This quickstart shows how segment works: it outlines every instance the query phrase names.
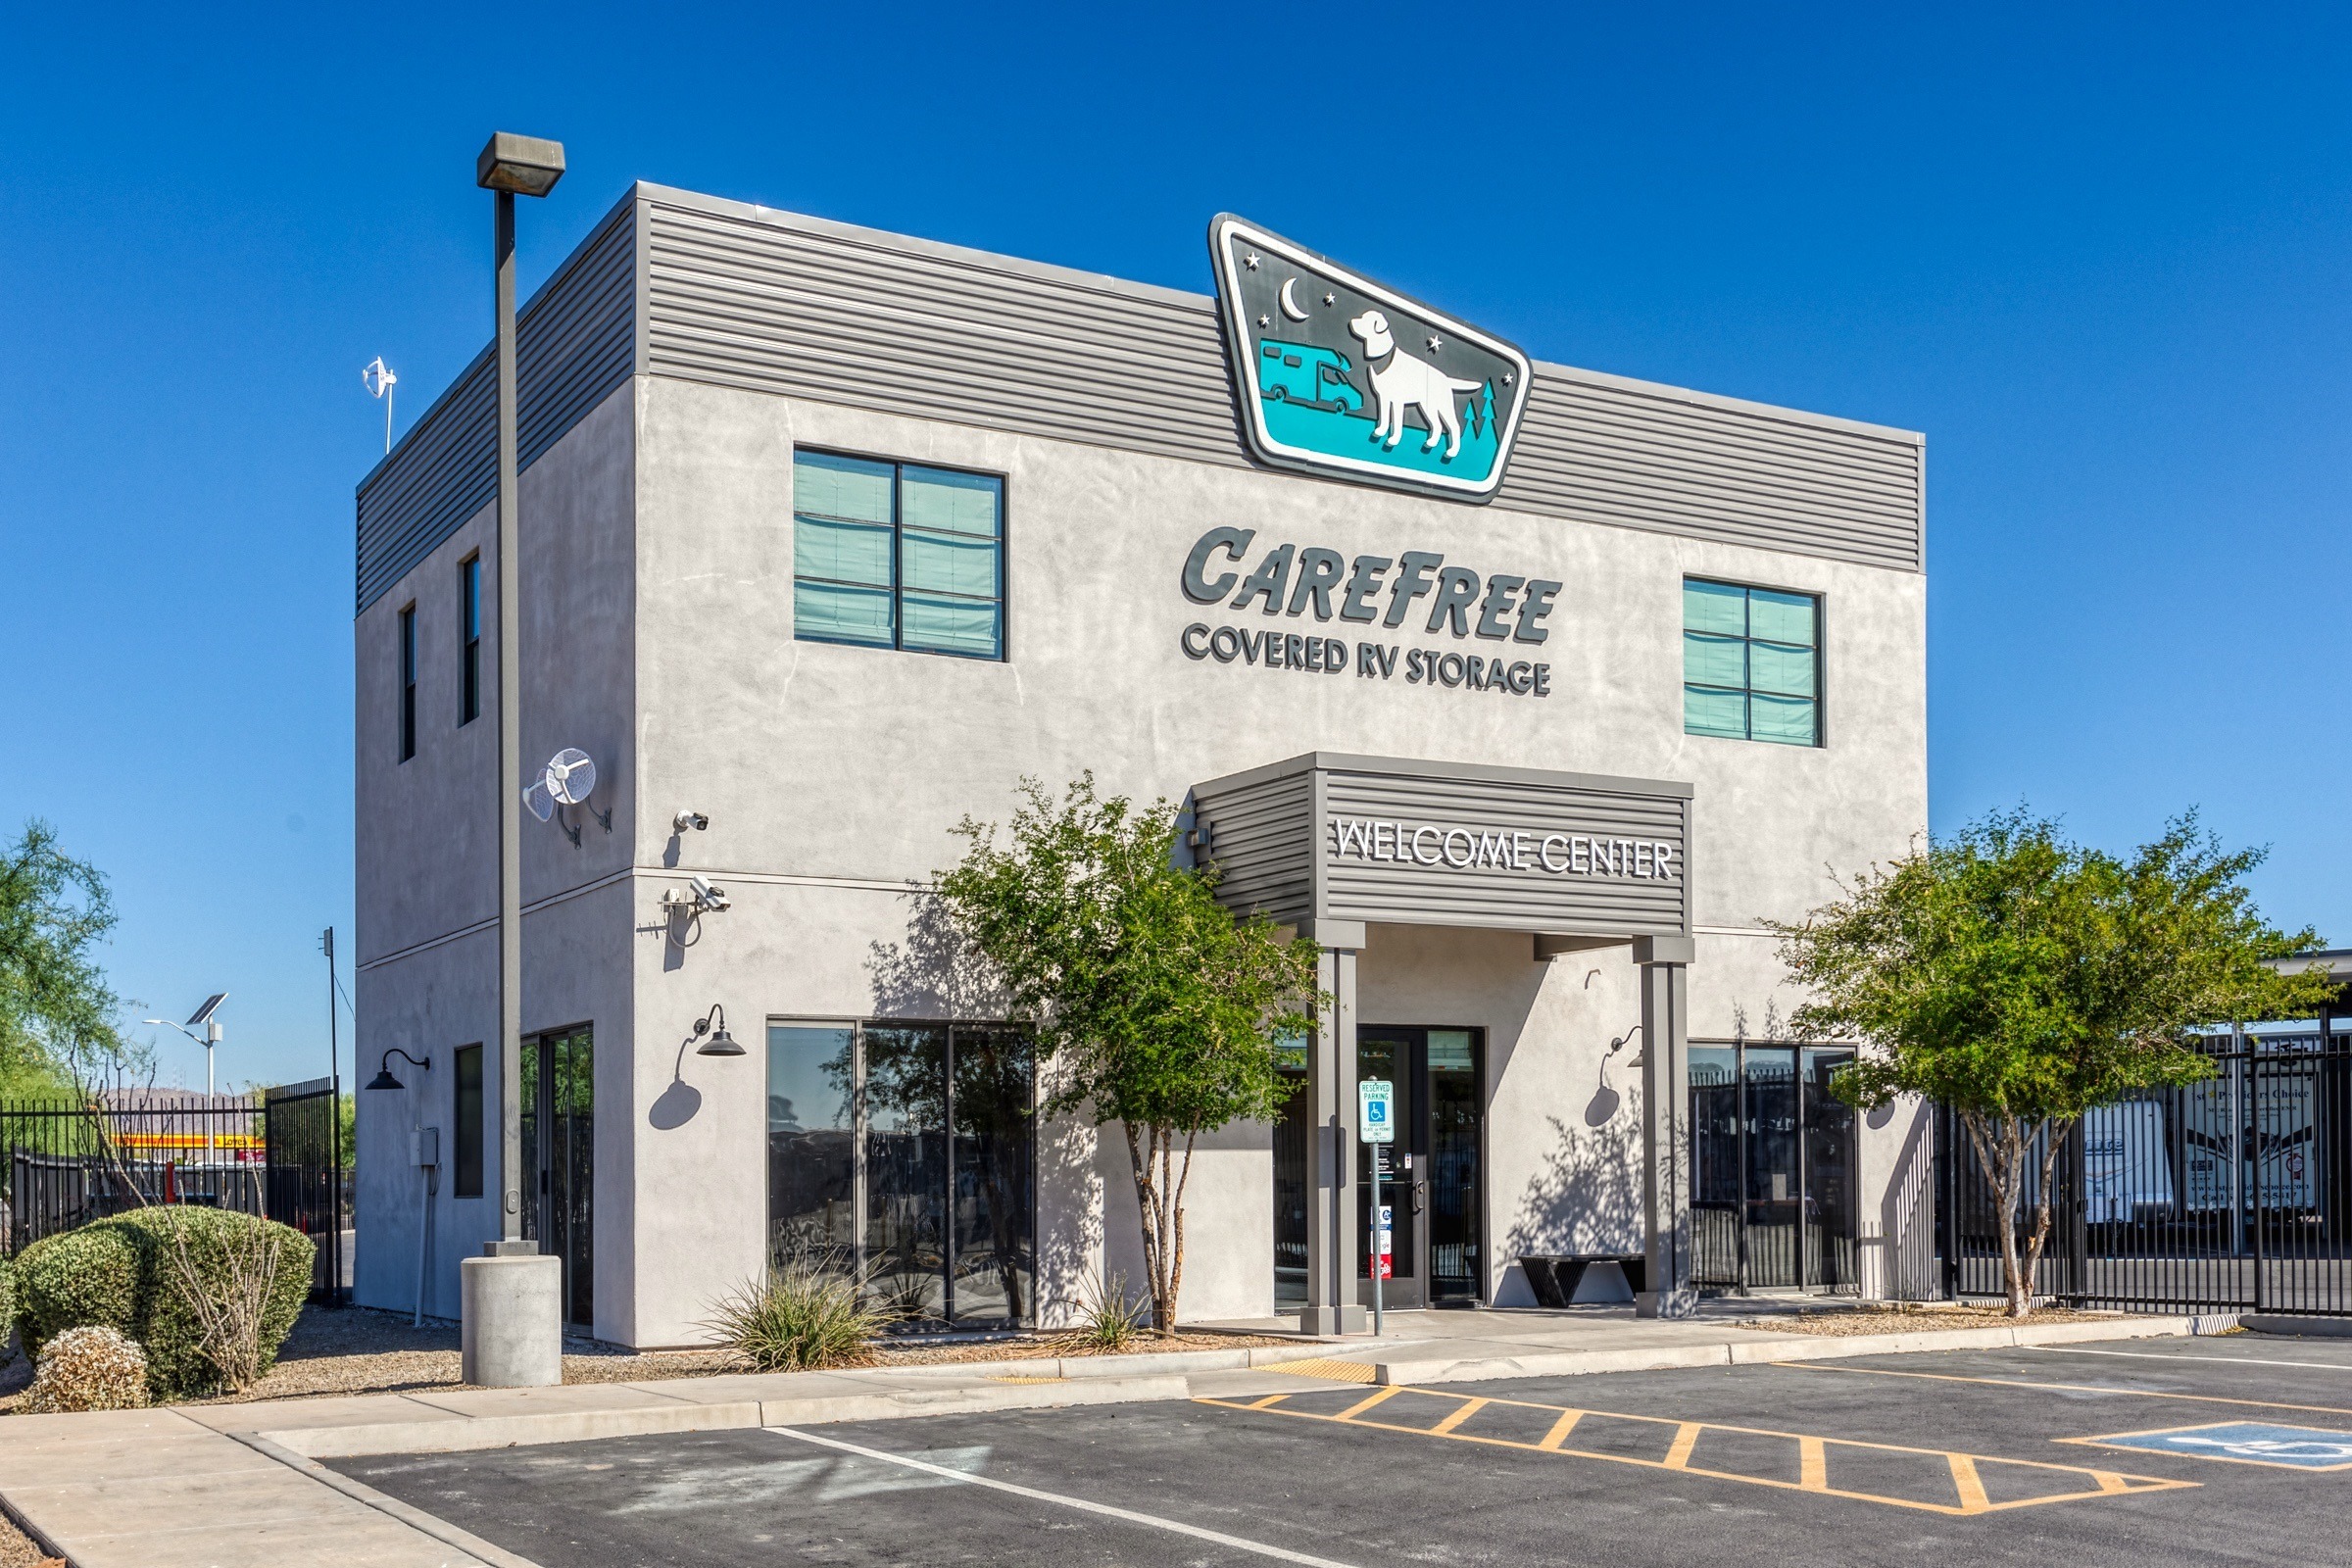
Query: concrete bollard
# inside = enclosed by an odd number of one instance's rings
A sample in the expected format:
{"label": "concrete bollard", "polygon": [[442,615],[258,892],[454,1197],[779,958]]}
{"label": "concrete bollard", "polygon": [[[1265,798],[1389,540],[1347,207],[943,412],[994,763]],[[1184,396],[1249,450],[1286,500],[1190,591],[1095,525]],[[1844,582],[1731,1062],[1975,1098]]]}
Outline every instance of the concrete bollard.
{"label": "concrete bollard", "polygon": [[562,1382],[561,1258],[551,1255],[472,1256],[462,1260],[462,1361],[464,1381],[468,1385],[508,1388],[559,1386]]}

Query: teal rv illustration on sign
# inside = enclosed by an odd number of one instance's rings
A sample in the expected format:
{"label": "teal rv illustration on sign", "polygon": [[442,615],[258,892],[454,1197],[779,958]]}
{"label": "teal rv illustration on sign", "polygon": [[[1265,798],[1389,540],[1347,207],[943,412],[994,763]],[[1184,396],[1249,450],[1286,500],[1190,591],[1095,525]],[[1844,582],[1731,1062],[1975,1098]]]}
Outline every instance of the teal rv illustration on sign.
{"label": "teal rv illustration on sign", "polygon": [[1491,498],[1501,480],[1531,384],[1531,363],[1516,347],[1236,217],[1222,214],[1210,225],[1209,238],[1245,436],[1254,456],[1270,466],[1473,500]]}

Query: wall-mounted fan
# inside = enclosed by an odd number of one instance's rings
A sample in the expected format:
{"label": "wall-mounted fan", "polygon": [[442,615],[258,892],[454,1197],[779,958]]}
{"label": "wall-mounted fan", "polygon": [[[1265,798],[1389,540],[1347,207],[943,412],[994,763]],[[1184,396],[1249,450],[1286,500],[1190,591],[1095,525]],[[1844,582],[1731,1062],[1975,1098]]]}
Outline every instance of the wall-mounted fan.
{"label": "wall-mounted fan", "polygon": [[[542,823],[555,818],[576,847],[581,843],[581,830],[569,821],[558,819],[558,808],[563,806],[586,806],[599,778],[595,763],[588,754],[576,748],[565,748],[558,752],[543,768],[540,776],[523,790],[523,805]],[[611,811],[590,808],[608,833],[612,828]]]}

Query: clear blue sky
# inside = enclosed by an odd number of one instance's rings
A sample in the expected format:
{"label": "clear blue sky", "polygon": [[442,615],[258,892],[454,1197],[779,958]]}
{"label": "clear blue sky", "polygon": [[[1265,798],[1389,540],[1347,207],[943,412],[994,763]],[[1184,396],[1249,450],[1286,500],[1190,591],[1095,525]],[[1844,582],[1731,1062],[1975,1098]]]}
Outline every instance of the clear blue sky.
{"label": "clear blue sky", "polygon": [[[635,177],[1204,291],[1206,218],[1234,209],[1502,331],[1545,359],[1922,429],[1929,434],[1933,826],[2025,800],[2096,844],[2128,849],[2192,803],[2227,840],[2274,847],[2257,887],[2274,918],[2352,941],[2352,858],[2329,722],[2345,669],[2347,372],[2352,357],[2352,31],[2341,9],[1988,8],[1589,8],[1071,9],[384,7],[12,10],[0,39],[0,830],[39,813],[114,878],[122,923],[106,958],[121,990],[174,1017],[225,988],[224,1079],[277,1081],[325,1070],[321,926],[350,927],[352,493],[382,440],[358,369],[379,353],[400,372],[403,415],[418,414],[488,335],[488,199],[471,186],[472,156],[496,126],[562,138],[571,170],[557,195],[524,211],[522,282],[532,288]],[[201,1054],[166,1035],[165,1074],[202,1083]]]}

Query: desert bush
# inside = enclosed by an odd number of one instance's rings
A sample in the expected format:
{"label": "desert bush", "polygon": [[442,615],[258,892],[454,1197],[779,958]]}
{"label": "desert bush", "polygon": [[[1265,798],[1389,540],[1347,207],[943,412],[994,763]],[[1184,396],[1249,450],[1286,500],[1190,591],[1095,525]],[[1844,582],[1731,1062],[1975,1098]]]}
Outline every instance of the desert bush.
{"label": "desert bush", "polygon": [[148,1364],[139,1347],[118,1331],[106,1326],[90,1325],[67,1329],[49,1339],[38,1357],[35,1377],[21,1407],[25,1413],[54,1413],[139,1408],[148,1405]]}
{"label": "desert bush", "polygon": [[754,1278],[716,1301],[706,1327],[713,1329],[722,1344],[748,1356],[760,1371],[797,1370],[862,1364],[872,1359],[871,1341],[899,1315],[868,1298],[858,1278],[813,1259],[797,1259],[774,1266],[763,1280]]}
{"label": "desert bush", "polygon": [[243,1389],[268,1371],[300,1311],[310,1288],[315,1248],[301,1233],[259,1217],[186,1204],[137,1209],[27,1247],[20,1261],[28,1350],[72,1327],[109,1327],[137,1342],[144,1351],[150,1394],[159,1401]]}
{"label": "desert bush", "polygon": [[1130,1295],[1124,1273],[1106,1278],[1099,1274],[1083,1289],[1076,1323],[1057,1338],[1071,1348],[1100,1353],[1115,1353],[1127,1350],[1144,1331],[1151,1315],[1151,1299]]}
{"label": "desert bush", "polygon": [[69,1329],[86,1326],[105,1326],[135,1339],[141,1314],[139,1253],[132,1239],[106,1221],[47,1237],[25,1248],[15,1260],[16,1291],[22,1347],[27,1356],[36,1359],[46,1342]]}
{"label": "desert bush", "polygon": [[14,1322],[14,1276],[13,1265],[9,1259],[0,1256],[0,1360],[6,1360],[8,1343]]}

